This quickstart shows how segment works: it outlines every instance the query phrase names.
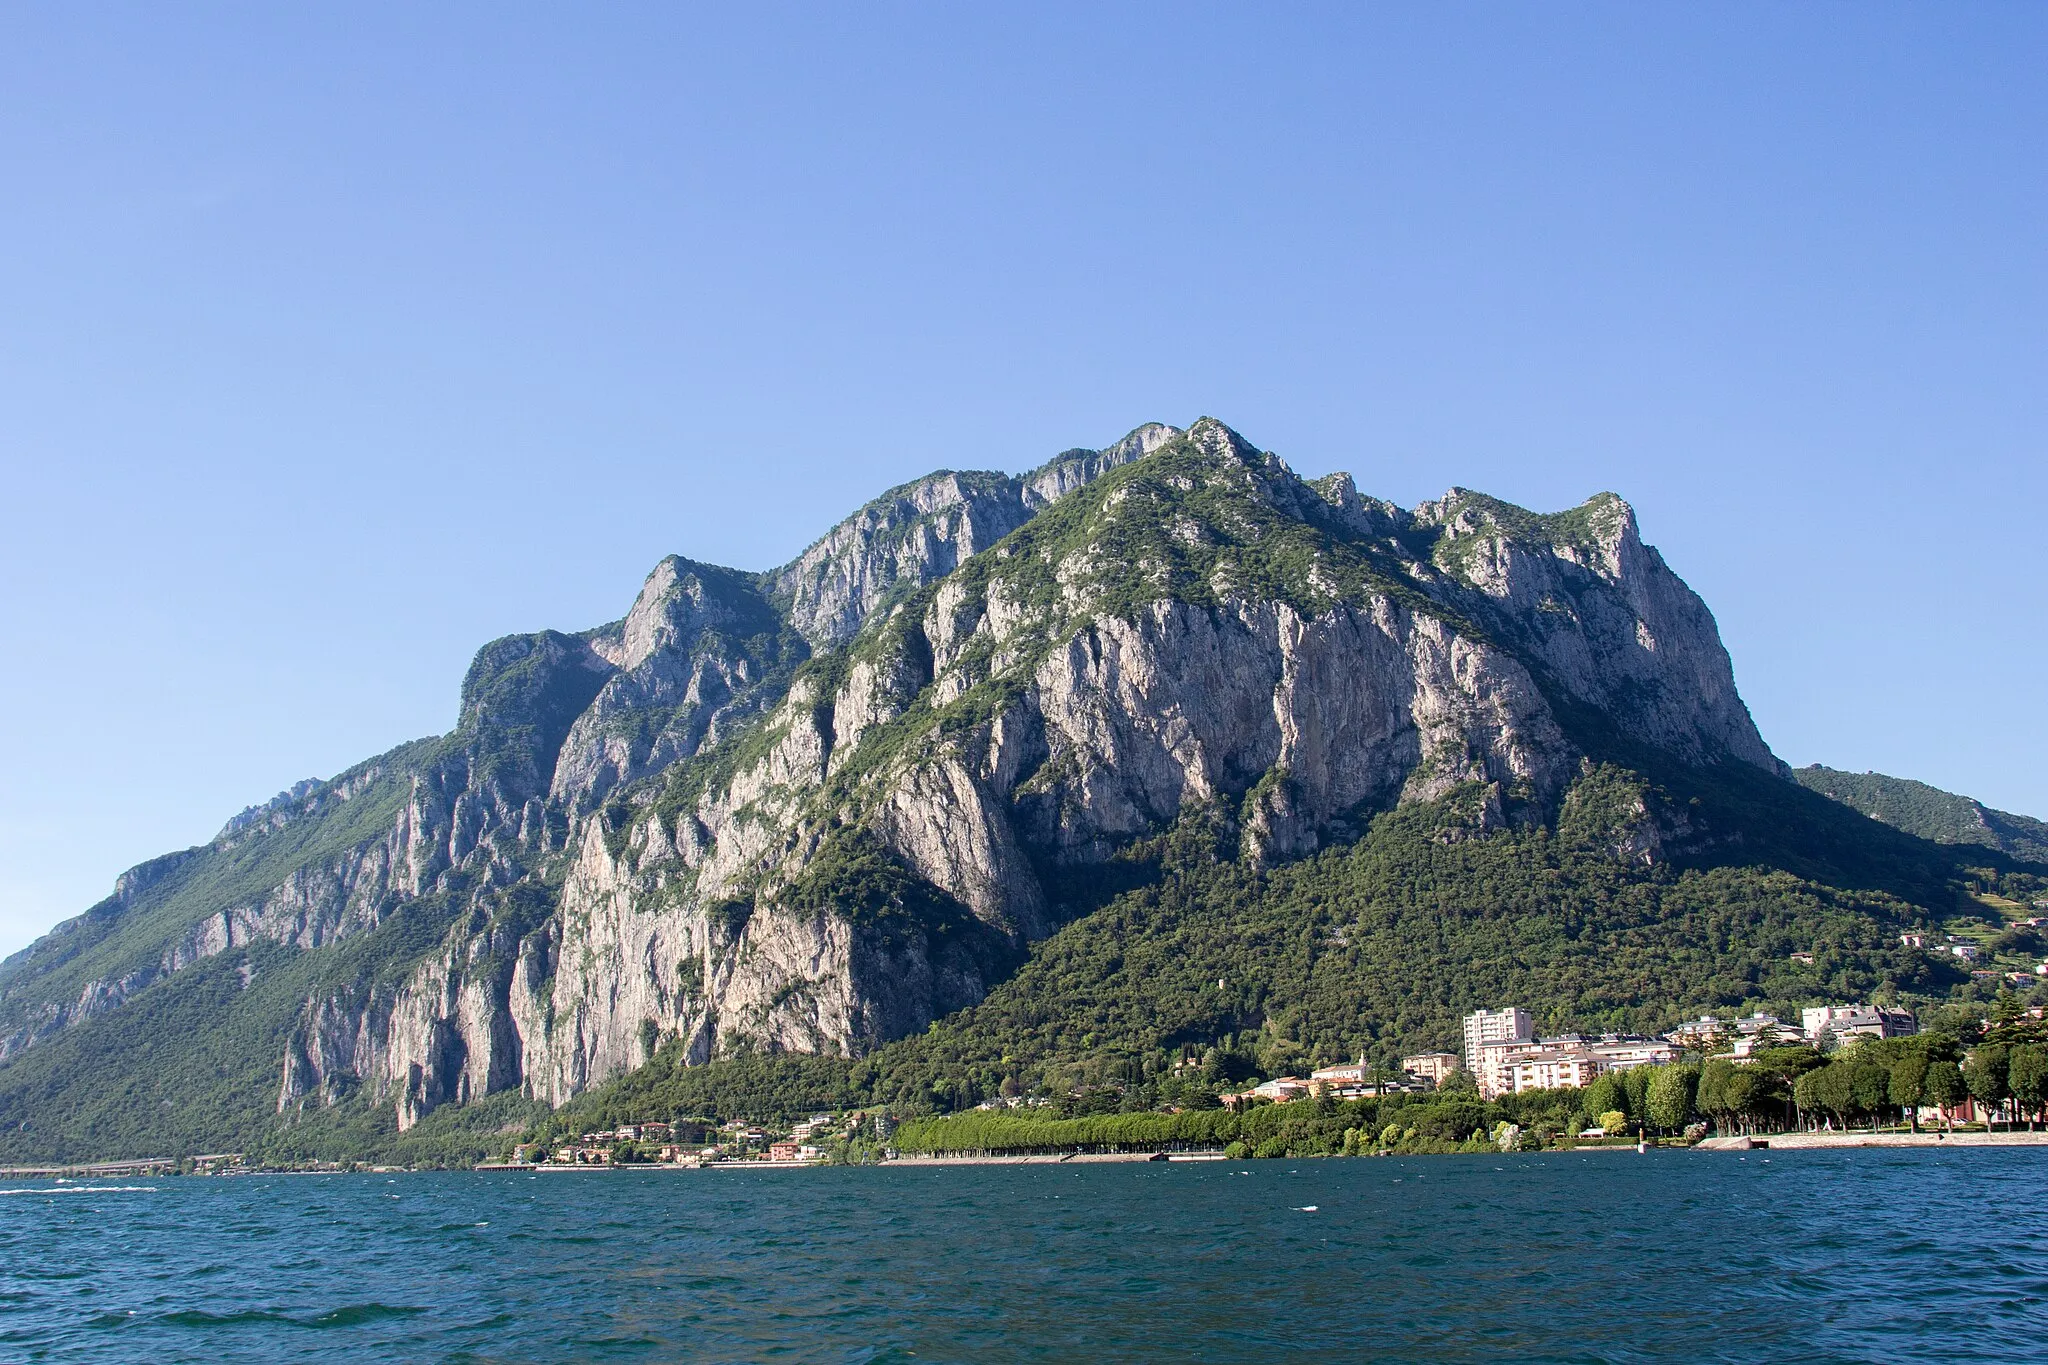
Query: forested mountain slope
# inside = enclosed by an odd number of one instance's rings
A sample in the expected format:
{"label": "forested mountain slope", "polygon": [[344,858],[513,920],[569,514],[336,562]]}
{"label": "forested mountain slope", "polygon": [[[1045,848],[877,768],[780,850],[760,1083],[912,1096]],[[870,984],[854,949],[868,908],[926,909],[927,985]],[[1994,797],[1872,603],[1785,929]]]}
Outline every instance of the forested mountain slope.
{"label": "forested mountain slope", "polygon": [[[1945,848],[1887,830],[1789,782],[1743,707],[1710,612],[1638,535],[1632,510],[1611,493],[1548,516],[1461,489],[1409,511],[1361,495],[1345,474],[1312,483],[1207,418],[1185,431],[1150,425],[1102,451],[1070,451],[1029,475],[942,472],[879,497],[787,566],[761,575],[665,558],[620,621],[576,634],[545,632],[486,645],[464,682],[459,726],[237,816],[214,842],[127,873],[115,895],[0,967],[0,1156],[93,1154],[290,1141],[345,1148],[520,1105],[556,1105],[607,1084],[737,1085],[754,1057],[813,1057],[801,1074],[924,1103],[997,1081],[1143,1066],[1165,1048],[1253,1036],[1313,1053],[1441,1041],[1456,1010],[1510,991],[1555,1021],[1652,1021],[1684,1009],[1826,991],[1950,991],[1958,981],[1884,948],[1899,927],[1972,911],[1971,888],[2033,886],[1999,851]],[[1818,951],[1811,980],[1786,968],[1787,943]]]}
{"label": "forested mountain slope", "polygon": [[1918,837],[1945,844],[1974,844],[1992,848],[2024,861],[2048,865],[2048,823],[1984,806],[1975,800],[1914,781],[1871,772],[1851,773],[1816,765],[1795,770],[1794,776],[1804,785],[1869,816]]}

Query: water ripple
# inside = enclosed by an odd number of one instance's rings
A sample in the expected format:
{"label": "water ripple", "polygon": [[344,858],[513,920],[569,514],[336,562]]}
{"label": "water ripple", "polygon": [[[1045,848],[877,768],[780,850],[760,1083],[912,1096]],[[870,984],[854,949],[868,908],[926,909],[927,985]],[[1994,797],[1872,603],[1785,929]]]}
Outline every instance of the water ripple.
{"label": "water ripple", "polygon": [[[1254,1163],[1222,1170],[1170,1165],[675,1173],[630,1180],[540,1180],[508,1174],[160,1181],[150,1199],[106,1203],[27,1198],[0,1200],[0,1354],[57,1362],[158,1358],[208,1361],[557,1360],[845,1361],[1306,1358],[1310,1356],[1635,1362],[1683,1353],[1696,1360],[2006,1360],[2030,1353],[2048,1296],[2048,1217],[2036,1199],[2048,1152],[1994,1150],[1929,1154],[1804,1153],[1768,1163],[1701,1154]],[[23,1194],[90,1191],[37,1184]]]}

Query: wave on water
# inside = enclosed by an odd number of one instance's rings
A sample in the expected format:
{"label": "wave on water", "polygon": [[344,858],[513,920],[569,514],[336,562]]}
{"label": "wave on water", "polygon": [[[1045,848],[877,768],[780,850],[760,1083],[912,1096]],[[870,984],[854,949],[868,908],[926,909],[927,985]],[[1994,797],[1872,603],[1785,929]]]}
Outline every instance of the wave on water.
{"label": "wave on water", "polygon": [[106,1186],[65,1184],[56,1186],[9,1188],[0,1188],[0,1195],[34,1195],[133,1192],[156,1192],[160,1187],[148,1186]]}
{"label": "wave on water", "polygon": [[260,1324],[277,1324],[308,1328],[350,1327],[390,1318],[410,1317],[428,1311],[422,1306],[394,1305],[372,1302],[367,1304],[349,1305],[316,1315],[302,1317],[270,1311],[256,1310],[219,1314],[198,1310],[184,1310],[161,1315],[157,1320],[169,1325],[207,1328],[225,1326]]}

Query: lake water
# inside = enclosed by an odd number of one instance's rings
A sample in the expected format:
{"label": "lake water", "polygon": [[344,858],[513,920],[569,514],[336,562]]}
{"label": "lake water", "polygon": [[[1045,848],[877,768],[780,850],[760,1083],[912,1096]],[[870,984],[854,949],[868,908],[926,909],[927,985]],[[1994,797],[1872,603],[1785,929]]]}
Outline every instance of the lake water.
{"label": "lake water", "polygon": [[2008,1360],[2048,1355],[2048,1150],[1651,1153],[1185,1164],[558,1174],[502,1173],[5,1183],[0,1198],[0,1360],[817,1361],[1420,1359]]}

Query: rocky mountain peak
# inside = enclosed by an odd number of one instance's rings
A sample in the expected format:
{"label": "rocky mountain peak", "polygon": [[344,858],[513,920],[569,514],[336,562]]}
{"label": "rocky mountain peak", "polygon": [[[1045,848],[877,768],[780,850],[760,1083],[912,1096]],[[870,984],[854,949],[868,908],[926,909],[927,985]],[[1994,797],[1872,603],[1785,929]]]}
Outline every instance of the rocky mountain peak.
{"label": "rocky mountain peak", "polygon": [[229,819],[214,837],[214,841],[224,840],[259,824],[271,824],[288,818],[295,807],[325,784],[319,779],[308,778],[301,780],[263,804],[250,806]]}
{"label": "rocky mountain peak", "polygon": [[723,629],[741,637],[775,629],[780,621],[760,593],[757,576],[672,555],[663,559],[650,573],[627,616],[615,627],[603,629],[591,636],[592,649],[621,671],[637,670],[660,653],[688,647],[704,630]]}
{"label": "rocky mountain peak", "polygon": [[1115,468],[1147,456],[1183,434],[1179,429],[1159,423],[1146,423],[1102,450],[1075,449],[1064,452],[1045,465],[1020,477],[1027,503],[1036,510],[1100,477]]}
{"label": "rocky mountain peak", "polygon": [[1116,468],[1154,452],[1180,435],[1177,429],[1150,422],[1102,450],[1070,449],[1038,469],[1017,477],[990,471],[940,471],[886,492],[829,531],[791,563],[766,575],[770,593],[786,605],[792,624],[814,647],[831,648],[851,641],[878,606],[944,576],[1030,520],[1045,507]]}

